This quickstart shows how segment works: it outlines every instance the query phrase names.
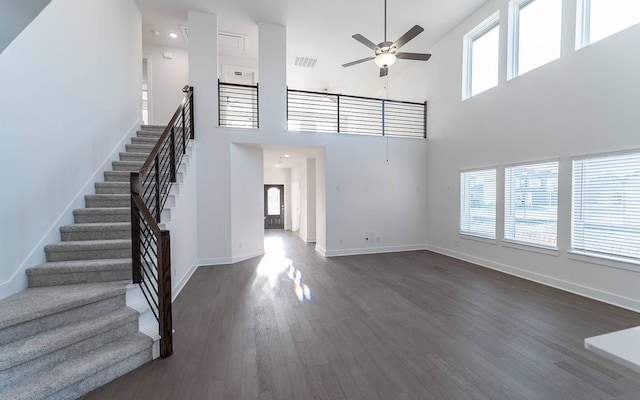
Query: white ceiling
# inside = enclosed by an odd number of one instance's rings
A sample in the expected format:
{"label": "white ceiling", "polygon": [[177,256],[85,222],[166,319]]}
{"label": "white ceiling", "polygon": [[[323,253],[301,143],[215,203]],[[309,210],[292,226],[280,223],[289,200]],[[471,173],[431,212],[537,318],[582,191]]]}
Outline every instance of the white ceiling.
{"label": "white ceiling", "polygon": [[[266,22],[287,26],[287,83],[290,88],[321,91],[326,89],[330,92],[359,95],[373,95],[381,90],[387,79],[378,77],[378,69],[372,61],[344,69],[341,64],[372,55],[372,51],[352,38],[352,34],[359,33],[376,43],[383,42],[384,0],[217,0],[135,0],[143,16],[143,42],[176,47],[188,47],[178,25],[187,25],[187,11],[192,10],[213,13],[219,16],[219,30],[247,35],[248,51],[245,56],[257,58],[257,22]],[[426,30],[404,47],[403,52],[429,52],[432,45],[488,0],[388,0],[388,39],[392,42],[414,25],[419,24]],[[410,65],[419,61],[399,60],[390,70],[389,80],[392,81]],[[318,59],[315,69],[294,66],[295,56],[313,57]],[[167,37],[169,31],[179,34],[178,40]],[[154,36],[150,30],[158,30],[160,35]],[[425,100],[418,97],[404,100]],[[423,67],[426,74],[429,62]]]}
{"label": "white ceiling", "polygon": [[264,168],[291,168],[309,158],[316,158],[322,154],[323,148],[319,147],[305,146],[283,146],[263,145],[263,160]]}

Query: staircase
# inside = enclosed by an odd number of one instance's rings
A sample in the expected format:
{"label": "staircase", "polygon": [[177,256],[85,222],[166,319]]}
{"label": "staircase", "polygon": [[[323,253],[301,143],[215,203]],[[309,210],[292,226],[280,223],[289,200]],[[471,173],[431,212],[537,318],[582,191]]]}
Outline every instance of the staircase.
{"label": "staircase", "polygon": [[127,293],[137,288],[131,284],[132,267],[131,252],[130,172],[138,171],[165,127],[155,126],[144,126],[120,154],[120,161],[113,161],[113,171],[104,172],[105,181],[95,184],[95,194],[85,196],[86,208],[73,211],[75,224],[61,227],[61,242],[45,246],[47,263],[27,269],[29,289],[0,301],[0,399],[74,399],[152,360],[154,339],[138,331],[140,312],[127,307]]}

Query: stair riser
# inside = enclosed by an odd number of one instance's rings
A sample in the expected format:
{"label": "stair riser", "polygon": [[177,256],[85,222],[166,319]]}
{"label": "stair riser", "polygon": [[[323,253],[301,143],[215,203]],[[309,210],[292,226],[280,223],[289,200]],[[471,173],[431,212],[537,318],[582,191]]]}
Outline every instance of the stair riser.
{"label": "stair riser", "polygon": [[152,351],[150,346],[149,348],[129,357],[102,370],[97,373],[58,392],[46,398],[49,400],[62,400],[78,398],[103,385],[151,361],[152,361]]}
{"label": "stair riser", "polygon": [[84,260],[112,259],[119,258],[131,258],[131,247],[126,248],[108,248],[106,249],[65,251],[45,249],[47,262],[65,261]]}
{"label": "stair riser", "polygon": [[140,162],[134,164],[130,164],[128,163],[124,164],[116,162],[114,162],[112,166],[114,171],[138,172],[144,163]]}
{"label": "stair riser", "polygon": [[125,146],[126,152],[137,153],[143,153],[148,155],[154,147],[151,145],[132,144],[128,144],[126,145]]}
{"label": "stair riser", "polygon": [[29,287],[36,287],[62,285],[72,284],[104,282],[130,280],[132,276],[131,267],[120,270],[108,270],[96,272],[96,271],[66,273],[56,273],[32,275],[28,277],[28,283]]}
{"label": "stair riser", "polygon": [[108,171],[104,173],[105,182],[130,182],[130,173],[126,173],[121,171],[120,172]]}
{"label": "stair riser", "polygon": [[124,196],[126,197],[115,199],[107,199],[95,198],[89,197],[85,198],[85,203],[87,208],[100,208],[123,207],[129,207],[131,203],[131,198],[128,196]]}
{"label": "stair riser", "polygon": [[155,138],[156,140],[161,136],[162,132],[158,131],[157,132],[151,131],[138,131],[137,133],[137,137],[142,138]]}
{"label": "stair riser", "polygon": [[128,228],[115,230],[109,229],[97,230],[73,231],[61,232],[62,241],[77,241],[100,240],[123,239],[127,239],[131,238],[131,227]]}
{"label": "stair riser", "polygon": [[132,153],[121,153],[120,152],[119,157],[121,161],[133,161],[144,162],[148,158],[148,154],[142,153],[136,153],[130,152]]}
{"label": "stair riser", "polygon": [[123,185],[109,185],[105,183],[100,184],[96,184],[95,187],[96,194],[130,194],[130,185],[126,182],[120,182],[125,184]]}
{"label": "stair riser", "polygon": [[137,320],[123,321],[124,325],[114,325],[108,330],[63,348],[7,369],[0,372],[0,382],[6,385],[10,385],[21,379],[26,375],[31,374],[37,375],[48,368],[64,361],[100,347],[105,344],[135,333],[138,331],[138,324]]}
{"label": "stair riser", "polygon": [[100,213],[89,213],[75,214],[74,219],[75,223],[98,223],[121,222],[130,222],[130,210],[125,213],[112,213],[108,214]]}
{"label": "stair riser", "polygon": [[158,136],[138,137],[132,137],[131,141],[133,145],[134,144],[151,145],[153,145],[152,146],[156,144],[160,136],[159,134]]}
{"label": "stair riser", "polygon": [[0,330],[0,345],[7,344],[44,331],[53,329],[93,318],[97,315],[102,315],[116,310],[125,306],[125,293],[114,297],[107,298],[99,301],[58,313],[35,319]]}

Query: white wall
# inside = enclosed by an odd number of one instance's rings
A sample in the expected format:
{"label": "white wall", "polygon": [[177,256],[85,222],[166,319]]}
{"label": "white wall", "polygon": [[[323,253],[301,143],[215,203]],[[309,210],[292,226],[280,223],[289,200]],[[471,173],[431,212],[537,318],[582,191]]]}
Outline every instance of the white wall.
{"label": "white wall", "polygon": [[[507,82],[505,73],[507,0],[493,0],[445,37],[432,49],[433,57],[427,84],[430,105],[428,162],[429,180],[427,227],[429,247],[434,250],[619,305],[640,310],[640,273],[623,269],[625,264],[617,264],[618,268],[606,267],[598,260],[581,261],[569,258],[570,237],[571,156],[640,148],[640,115],[637,111],[640,82],[640,26],[636,26],[578,51],[574,51],[575,1],[565,0],[562,58]],[[560,159],[558,237],[559,255],[549,255],[505,246],[499,241],[493,244],[461,238],[458,233],[459,209],[459,171],[464,169],[497,165],[499,172],[507,164],[550,159]],[[461,101],[462,51],[462,36],[500,8],[501,38],[501,73],[499,86],[465,101]],[[503,208],[502,193],[503,177],[498,173],[498,238],[502,233]]]}
{"label": "white wall", "polygon": [[[349,254],[424,249],[426,241],[426,158],[427,144],[425,140],[317,133],[290,132],[286,130],[286,27],[260,23],[259,27],[260,55],[260,129],[250,130],[217,127],[214,113],[203,114],[197,110],[217,110],[213,99],[208,99],[206,107],[196,98],[196,137],[198,141],[199,231],[199,254],[203,264],[229,263],[232,258],[232,245],[227,241],[240,219],[227,220],[226,210],[232,210],[231,203],[240,200],[229,194],[230,178],[233,173],[230,158],[231,144],[310,146],[318,147],[325,152],[309,159],[315,160],[312,178],[315,192],[311,194],[315,209],[314,221],[309,230],[301,221],[300,231],[305,233],[307,239],[318,240],[318,251],[325,252],[328,256]],[[199,30],[191,20],[190,16],[190,77],[197,93],[214,90],[216,81],[212,69],[214,51],[205,45],[216,42],[210,39],[193,41]],[[291,170],[291,183],[301,182],[301,198],[305,193],[308,166],[306,160],[304,165]],[[378,235],[371,241],[364,241],[364,231]],[[203,58],[202,52],[210,53],[207,63],[199,63]],[[309,205],[308,198],[302,198],[301,208]],[[257,237],[259,229],[254,226],[251,236]],[[195,62],[198,63],[199,74],[194,74]],[[316,197],[327,193],[324,201]],[[387,164],[387,147],[390,156]]]}
{"label": "white wall", "polygon": [[[143,46],[143,55],[150,57],[149,62],[151,66],[151,96],[152,118],[149,124],[163,125],[167,125],[184,97],[183,88],[189,81],[188,51],[186,49],[161,46],[145,43]],[[168,52],[172,54],[172,59],[167,59],[163,58],[163,52]]]}
{"label": "white wall", "polygon": [[141,15],[132,0],[57,0],[50,3],[0,55],[0,176],[5,188],[1,197],[0,236],[0,298],[26,287],[25,268],[44,261],[43,245],[59,240],[58,225],[72,223],[72,209],[85,206],[82,194],[92,192],[94,179],[102,179],[101,170],[111,167],[107,161],[124,145],[123,141],[139,127],[141,111]]}
{"label": "white wall", "polygon": [[263,149],[231,143],[231,214],[232,262],[236,262],[263,254],[264,250],[264,206],[263,187],[264,183],[263,170]]}
{"label": "white wall", "polygon": [[284,219],[284,230],[291,230],[292,218],[292,211],[291,174],[291,169],[287,168],[264,168],[264,185],[284,185],[284,204],[285,208]]}

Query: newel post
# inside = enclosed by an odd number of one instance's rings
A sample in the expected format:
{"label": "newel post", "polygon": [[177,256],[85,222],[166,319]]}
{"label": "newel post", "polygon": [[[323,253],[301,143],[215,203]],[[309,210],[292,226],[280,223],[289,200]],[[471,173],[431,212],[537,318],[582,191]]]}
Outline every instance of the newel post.
{"label": "newel post", "polygon": [[158,280],[158,307],[160,342],[160,354],[162,358],[167,358],[173,354],[172,336],[173,332],[172,327],[172,309],[171,286],[171,263],[170,240],[170,234],[168,230],[162,230],[157,238],[158,240]]}

